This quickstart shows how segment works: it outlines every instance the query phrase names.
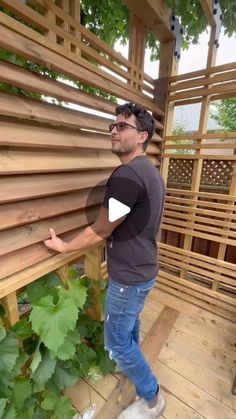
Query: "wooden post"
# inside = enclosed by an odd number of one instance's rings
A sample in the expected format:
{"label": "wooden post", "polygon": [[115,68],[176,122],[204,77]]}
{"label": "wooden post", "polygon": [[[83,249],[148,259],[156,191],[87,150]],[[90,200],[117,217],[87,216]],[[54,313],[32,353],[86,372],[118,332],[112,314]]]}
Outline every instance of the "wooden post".
{"label": "wooden post", "polygon": [[19,313],[18,309],[16,292],[13,292],[9,294],[2,299],[4,308],[6,312],[8,323],[9,321],[10,326],[13,326],[18,320],[19,322]]}
{"label": "wooden post", "polygon": [[69,265],[67,264],[60,267],[55,271],[56,273],[59,277],[64,287],[67,288],[68,286],[69,270]]}
{"label": "wooden post", "polygon": [[146,43],[147,29],[144,25],[138,18],[138,17],[131,12],[130,11],[129,30],[129,60],[131,61],[132,65],[130,70],[132,77],[130,82],[132,86],[142,91],[143,74],[144,68],[144,63]]}
{"label": "wooden post", "polygon": [[97,320],[101,320],[102,316],[101,307],[100,303],[98,301],[98,296],[99,290],[97,286],[96,285],[96,281],[101,278],[101,246],[100,246],[93,248],[87,252],[86,253],[84,259],[84,275],[93,280],[93,296],[94,308],[88,310],[88,314],[94,319]]}

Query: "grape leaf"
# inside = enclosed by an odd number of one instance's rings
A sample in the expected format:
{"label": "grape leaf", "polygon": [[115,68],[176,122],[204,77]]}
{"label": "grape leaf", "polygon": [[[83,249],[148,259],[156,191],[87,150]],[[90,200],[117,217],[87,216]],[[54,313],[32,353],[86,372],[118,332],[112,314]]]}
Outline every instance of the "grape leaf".
{"label": "grape leaf", "polygon": [[71,401],[66,397],[64,396],[62,396],[56,406],[55,410],[55,414],[57,419],[71,419],[75,415],[75,411],[72,407]]}
{"label": "grape leaf", "polygon": [[2,419],[16,419],[16,410],[13,404],[10,404],[4,413],[2,417]]}
{"label": "grape leaf", "polygon": [[6,336],[6,331],[3,325],[1,323],[0,325],[0,343]]}
{"label": "grape leaf", "polygon": [[46,349],[42,355],[42,360],[35,371],[31,375],[32,380],[33,378],[34,384],[34,391],[42,391],[46,383],[50,378],[54,372],[56,363],[56,359],[52,359],[48,351]]}
{"label": "grape leaf", "polygon": [[30,315],[30,319],[32,323],[33,330],[40,336],[46,347],[55,353],[57,353],[58,348],[63,344],[69,331],[73,330],[75,327],[78,315],[78,310],[73,300],[69,299],[65,299],[61,296],[57,304],[54,305],[52,296],[48,296],[41,299],[38,303],[34,305]]}
{"label": "grape leaf", "polygon": [[42,359],[42,356],[40,350],[41,341],[39,341],[39,342],[36,349],[34,354],[32,360],[30,367],[30,368],[32,372],[33,373],[34,373]]}
{"label": "grape leaf", "polygon": [[77,381],[78,377],[78,374],[75,368],[74,369],[70,361],[67,365],[65,362],[61,362],[59,361],[56,366],[55,371],[53,375],[52,380],[55,386],[58,390],[62,390],[73,385]]}
{"label": "grape leaf", "polygon": [[65,341],[59,349],[58,347],[56,354],[53,351],[52,354],[53,356],[56,357],[61,360],[67,360],[73,358],[74,354],[75,355],[77,343],[78,345],[81,341],[79,333],[75,330],[70,332],[69,333],[67,336]]}
{"label": "grape leaf", "polygon": [[35,304],[42,298],[48,296],[46,295],[51,295],[56,299],[58,292],[56,288],[50,288],[50,285],[55,282],[55,286],[59,284],[59,280],[57,275],[53,273],[50,273],[31,283],[27,286],[27,292],[28,298],[31,304]]}
{"label": "grape leaf", "polygon": [[14,369],[14,375],[16,376],[20,374],[21,374],[21,369],[25,363],[26,363],[29,358],[29,356],[26,352],[20,351],[20,354],[16,362]]}
{"label": "grape leaf", "polygon": [[31,327],[28,321],[26,320],[21,320],[11,327],[11,329],[16,335],[18,337],[24,340],[25,339],[31,336],[33,332]]}
{"label": "grape leaf", "polygon": [[77,307],[77,308],[82,309],[86,301],[87,295],[87,291],[86,287],[81,284],[77,279],[70,279],[68,282],[68,289],[63,288],[59,291],[59,295],[63,295],[64,297],[73,299]]}
{"label": "grape leaf", "polygon": [[1,361],[0,366],[0,378],[3,373],[8,373],[13,370],[14,367],[19,354],[19,344],[12,332],[8,332],[5,338],[0,343],[0,357]]}
{"label": "grape leaf", "polygon": [[61,396],[56,392],[51,390],[52,389],[47,389],[47,391],[45,395],[44,399],[41,403],[41,406],[43,410],[48,411],[54,410],[56,403],[57,405],[59,401]]}
{"label": "grape leaf", "polygon": [[17,410],[21,411],[24,403],[27,398],[31,396],[31,390],[32,392],[31,385],[29,378],[19,377],[15,382],[15,384],[13,390],[13,399],[15,406]]}
{"label": "grape leaf", "polygon": [[5,407],[6,407],[7,399],[1,398],[0,399],[0,418],[2,417]]}

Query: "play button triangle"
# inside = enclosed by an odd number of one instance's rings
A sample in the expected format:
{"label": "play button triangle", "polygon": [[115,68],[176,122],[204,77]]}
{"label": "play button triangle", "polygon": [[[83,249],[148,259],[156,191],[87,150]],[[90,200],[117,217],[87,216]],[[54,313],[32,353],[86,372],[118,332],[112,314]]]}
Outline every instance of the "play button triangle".
{"label": "play button triangle", "polygon": [[108,218],[110,222],[113,222],[127,214],[132,210],[126,205],[119,201],[114,198],[110,198],[109,201],[108,214]]}

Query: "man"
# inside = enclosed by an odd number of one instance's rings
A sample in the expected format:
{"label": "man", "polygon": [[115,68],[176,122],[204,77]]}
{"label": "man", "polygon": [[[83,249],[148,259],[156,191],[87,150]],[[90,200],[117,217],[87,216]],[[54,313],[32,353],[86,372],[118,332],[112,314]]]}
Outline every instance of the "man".
{"label": "man", "polygon": [[[105,313],[105,347],[109,352],[110,357],[115,360],[118,366],[134,385],[139,398],[119,415],[119,419],[156,419],[163,413],[165,406],[165,401],[156,378],[153,374],[140,349],[139,342],[139,316],[143,308],[146,297],[155,284],[156,276],[158,271],[156,237],[161,219],[164,200],[164,183],[159,172],[146,156],[145,151],[154,131],[154,121],[150,113],[143,108],[133,104],[127,103],[116,108],[116,122],[110,125],[109,129],[111,134],[112,152],[120,158],[122,164],[114,171],[108,181],[104,200],[96,221],[68,243],[57,237],[53,229],[50,229],[51,239],[44,241],[46,246],[60,252],[79,251],[99,243],[105,238],[107,239],[107,265],[110,278],[107,293]],[[129,214],[110,222],[109,217],[109,206],[112,197],[130,209]]]}

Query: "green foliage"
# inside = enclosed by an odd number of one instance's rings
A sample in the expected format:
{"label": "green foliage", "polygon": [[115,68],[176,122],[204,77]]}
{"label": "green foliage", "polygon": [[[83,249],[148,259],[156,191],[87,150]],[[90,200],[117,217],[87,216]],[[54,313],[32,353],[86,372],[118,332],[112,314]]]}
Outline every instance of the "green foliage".
{"label": "green foliage", "polygon": [[[81,376],[95,382],[108,372],[114,370],[114,362],[110,360],[103,346],[103,322],[93,320],[87,316],[85,310],[92,307],[92,290],[93,282],[87,277],[77,278],[76,271],[72,270],[69,275],[68,289],[64,289],[55,273],[46,275],[40,279],[28,285],[24,298],[32,307],[29,317],[21,320],[7,330],[3,323],[0,319],[0,417],[4,419],[69,419],[73,417],[75,412],[69,399],[61,394],[64,389],[73,385]],[[105,286],[104,281],[99,281],[101,290],[104,294]]]}
{"label": "green foliage", "polygon": [[216,109],[216,112],[211,112],[211,117],[223,128],[228,131],[236,131],[236,98],[231,98],[233,99],[227,99],[215,102],[214,105]]}
{"label": "green foliage", "polygon": [[[127,42],[129,37],[128,22],[128,8],[119,0],[81,0],[81,20],[82,24],[111,46],[114,46],[115,42],[120,41],[124,46]],[[201,7],[199,0],[167,0],[167,4],[175,15],[179,17],[184,30],[183,39],[183,48],[188,48],[191,43],[196,44],[202,32],[206,30],[208,23],[205,15]],[[230,37],[236,33],[235,19],[236,21],[236,2],[227,0],[220,0],[220,4],[222,9],[223,15],[222,23],[225,33]],[[149,33],[147,39],[147,47],[151,49],[151,59],[156,60],[159,55],[159,46],[151,33]]]}
{"label": "green foliage", "polygon": [[[179,136],[184,135],[185,131],[184,123],[177,122],[175,125],[174,129],[172,131],[172,135],[177,136]],[[183,148],[174,149],[174,145],[173,147],[173,152],[177,154],[185,154],[183,155],[190,154],[194,154],[194,150],[193,149]],[[192,143],[192,141],[191,140],[177,139],[179,140],[174,140],[171,142],[175,145],[187,145]]]}

